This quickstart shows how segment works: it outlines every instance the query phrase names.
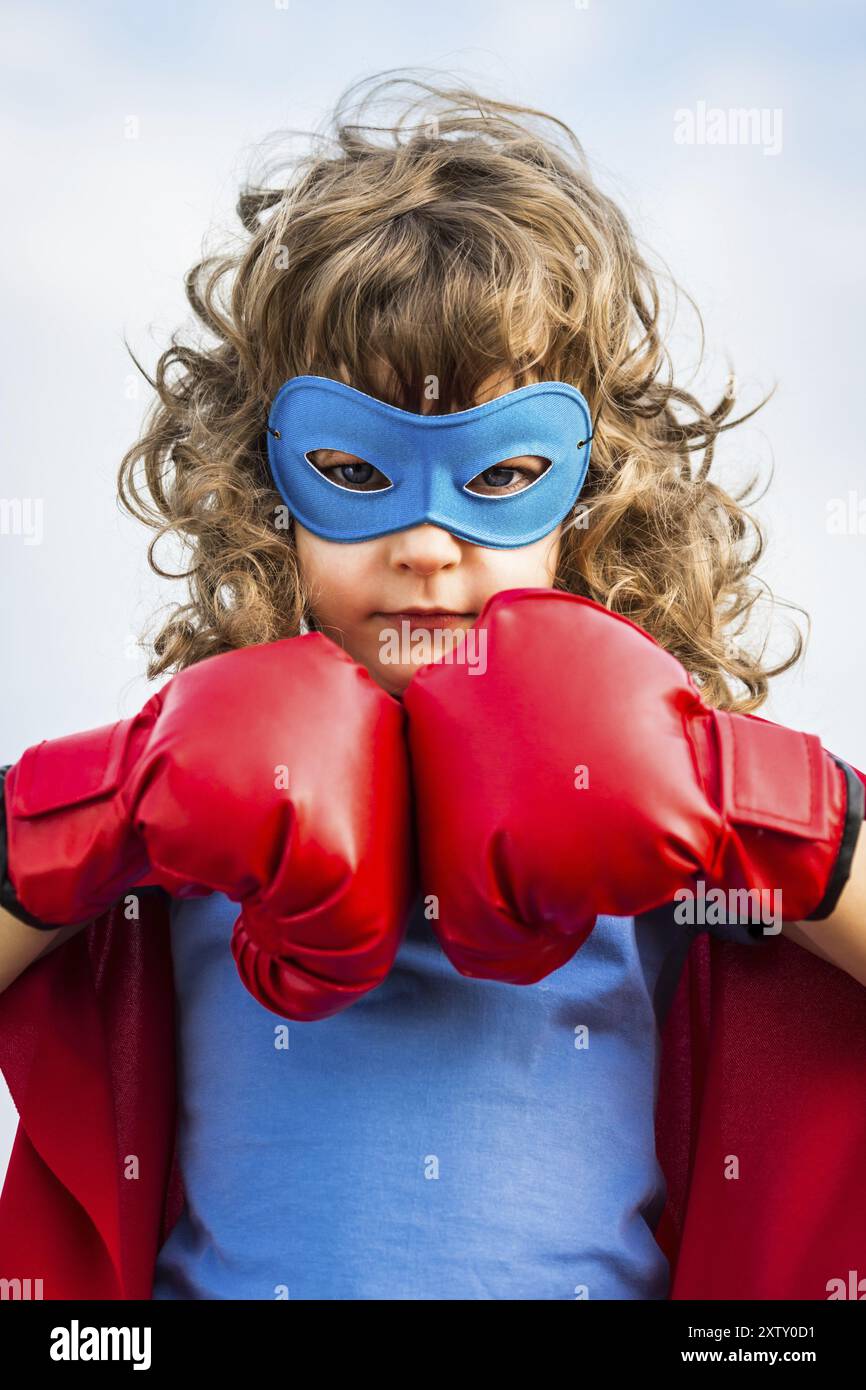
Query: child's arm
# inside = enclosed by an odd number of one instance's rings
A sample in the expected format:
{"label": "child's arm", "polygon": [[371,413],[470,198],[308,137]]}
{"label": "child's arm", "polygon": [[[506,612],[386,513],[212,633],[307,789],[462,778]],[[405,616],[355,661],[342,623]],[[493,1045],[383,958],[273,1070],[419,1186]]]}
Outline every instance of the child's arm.
{"label": "child's arm", "polygon": [[83,923],[46,930],[33,927],[15,917],[4,908],[0,907],[0,994],[34,961],[49,952],[89,924]]}
{"label": "child's arm", "polygon": [[785,923],[782,927],[782,933],[801,946],[833,964],[866,987],[866,832],[861,828],[848,881],[832,914],[822,921]]}

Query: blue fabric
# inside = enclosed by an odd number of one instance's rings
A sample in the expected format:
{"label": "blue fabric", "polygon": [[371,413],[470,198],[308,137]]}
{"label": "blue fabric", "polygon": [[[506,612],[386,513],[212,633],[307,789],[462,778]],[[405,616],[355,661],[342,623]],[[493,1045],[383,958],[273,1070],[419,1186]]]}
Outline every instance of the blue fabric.
{"label": "blue fabric", "polygon": [[[443,415],[423,415],[401,410],[331,378],[306,375],[290,379],[278,392],[271,405],[268,428],[268,456],[274,483],[293,515],[311,532],[335,542],[358,542],[430,521],[459,537],[491,548],[516,548],[546,536],[569,512],[583,484],[589,463],[591,422],[588,407],[580,391],[566,382],[544,382],[522,387],[476,407]],[[465,488],[478,474],[521,455],[548,458],[551,466],[525,488],[501,496],[476,494]],[[323,475],[306,454],[325,448],[344,451],[379,469],[389,484],[365,491],[352,489]]]}
{"label": "blue fabric", "polygon": [[[242,987],[228,945],[238,908],[222,895],[172,902],[172,944],[177,996],[180,1159],[188,1203],[158,1257],[154,1299],[663,1299],[668,1289],[669,1268],[651,1233],[665,1202],[664,1178],[654,1152],[654,1114],[662,1023],[695,928],[674,925],[670,907],[633,919],[603,918],[569,964],[532,987],[464,979],[448,963],[416,902],[396,964],[385,983],[339,1016],[312,1024],[281,1021]],[[718,932],[750,940],[741,928]]]}

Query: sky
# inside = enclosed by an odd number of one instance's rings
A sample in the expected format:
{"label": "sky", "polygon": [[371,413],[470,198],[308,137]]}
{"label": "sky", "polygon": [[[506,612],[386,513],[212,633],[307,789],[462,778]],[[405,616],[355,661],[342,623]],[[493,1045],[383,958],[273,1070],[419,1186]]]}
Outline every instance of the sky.
{"label": "sky", "polygon": [[[146,531],[118,510],[115,473],[148,404],[123,339],[151,370],[173,331],[189,323],[182,276],[204,247],[241,231],[233,210],[237,186],[287,129],[315,129],[350,82],[386,69],[423,67],[429,77],[453,76],[489,95],[535,106],[566,121],[581,141],[602,187],[622,205],[645,249],[698,304],[706,337],[704,368],[694,376],[699,347],[693,314],[682,303],[670,336],[676,363],[693,388],[715,400],[732,361],[746,408],[776,387],[772,401],[717,449],[723,482],[756,468],[773,479],[757,510],[769,536],[762,572],[773,592],[806,608],[813,624],[806,659],[772,684],[764,716],[816,733],[836,753],[866,768],[866,723],[862,716],[866,655],[861,597],[866,579],[866,466],[862,438],[865,11],[855,3],[680,3],[442,0],[434,6],[261,0],[5,3],[0,6],[0,123],[5,201],[0,262],[0,411],[0,586],[5,616],[0,704],[4,764],[14,762],[29,744],[131,715],[151,693],[135,639],[159,605],[182,597],[181,588],[149,574]],[[708,140],[718,120],[729,133],[740,108],[761,113],[751,137]],[[14,1113],[0,1095],[0,1172],[13,1135]]]}

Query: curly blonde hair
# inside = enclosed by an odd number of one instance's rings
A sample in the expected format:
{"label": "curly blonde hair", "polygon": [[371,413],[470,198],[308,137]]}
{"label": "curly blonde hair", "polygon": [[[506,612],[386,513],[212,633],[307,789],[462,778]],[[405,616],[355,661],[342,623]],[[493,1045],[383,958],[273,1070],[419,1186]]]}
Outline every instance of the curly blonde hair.
{"label": "curly blonde hair", "polygon": [[[307,154],[279,159],[265,179],[243,186],[236,208],[246,234],[237,252],[205,256],[185,276],[188,303],[214,345],[184,345],[174,334],[151,379],[131,353],[156,393],[140,437],[122,459],[117,485],[122,506],[156,531],[147,552],[152,569],[166,577],[153,552],[161,537],[172,534],[190,553],[186,603],[174,605],[153,640],[148,676],[177,671],[211,654],[296,634],[311,609],[290,526],[267,466],[266,425],[269,402],[286,379],[309,372],[336,377],[346,370],[353,385],[405,409],[417,409],[430,374],[440,381],[439,410],[468,408],[491,371],[507,370],[517,386],[537,376],[579,385],[596,420],[588,477],[572,516],[564,524],[555,587],[589,597],[643,626],[691,672],[709,703],[725,709],[755,710],[767,696],[768,680],[799,660],[804,640],[795,628],[791,654],[770,667],[743,640],[755,603],[769,592],[752,573],[766,543],[759,523],[741,506],[755,483],[732,495],[709,477],[717,436],[755,413],[728,420],[735,399],[730,389],[712,410],[674,382],[671,360],[660,332],[660,289],[621,211],[595,184],[576,136],[556,117],[457,87],[380,73],[353,109],[351,85]],[[412,89],[393,125],[363,125],[368,104],[404,85]],[[381,365],[390,369],[388,391],[379,390]]]}

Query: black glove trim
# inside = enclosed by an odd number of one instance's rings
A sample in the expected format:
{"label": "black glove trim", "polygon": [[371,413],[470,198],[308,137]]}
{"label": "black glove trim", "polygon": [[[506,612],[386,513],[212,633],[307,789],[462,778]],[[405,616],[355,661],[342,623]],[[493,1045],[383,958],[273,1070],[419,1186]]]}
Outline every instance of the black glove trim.
{"label": "black glove trim", "polygon": [[0,905],[13,916],[28,925],[45,931],[57,929],[58,924],[47,924],[30,914],[18,901],[13,887],[8,877],[8,847],[5,805],[5,778],[12,765],[0,766]]}
{"label": "black glove trim", "polygon": [[846,818],[838,855],[823,898],[816,908],[804,921],[824,920],[831,915],[850,876],[853,857],[864,815],[864,785],[850,766],[841,759],[831,754],[845,775],[847,804]]}

